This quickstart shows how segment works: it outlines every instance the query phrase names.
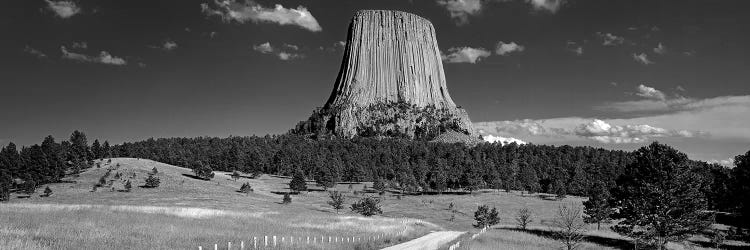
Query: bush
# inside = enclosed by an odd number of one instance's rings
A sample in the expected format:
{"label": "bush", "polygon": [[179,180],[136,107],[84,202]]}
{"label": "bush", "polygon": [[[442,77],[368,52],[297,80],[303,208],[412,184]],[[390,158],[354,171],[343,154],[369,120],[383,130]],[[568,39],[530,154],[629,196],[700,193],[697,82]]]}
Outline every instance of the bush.
{"label": "bush", "polygon": [[213,170],[210,166],[206,165],[199,161],[198,161],[193,164],[192,170],[195,175],[200,178],[205,180],[209,180],[213,178],[214,176]]}
{"label": "bush", "polygon": [[130,192],[132,188],[132,185],[130,180],[129,180],[125,183],[124,188],[126,189],[123,191],[127,192]]}
{"label": "bush", "polygon": [[373,184],[373,189],[377,190],[377,191],[382,193],[385,189],[385,183],[383,179],[381,178],[376,178]]}
{"label": "bush", "polygon": [[525,231],[528,225],[528,224],[532,222],[532,212],[530,209],[526,208],[522,208],[517,212],[516,219],[515,217],[518,227]]}
{"label": "bush", "polygon": [[22,188],[22,190],[25,194],[29,194],[30,195],[34,193],[35,193],[36,183],[36,182],[32,180],[29,180],[25,182]]}
{"label": "bush", "polygon": [[499,223],[498,213],[495,207],[490,210],[487,205],[482,205],[478,207],[477,211],[475,211],[474,216],[476,222],[473,227],[479,228],[483,228],[491,226]]}
{"label": "bush", "polygon": [[239,191],[242,193],[250,193],[254,191],[249,183],[246,182],[241,186]]}
{"label": "bush", "polygon": [[48,197],[52,195],[53,192],[49,187],[48,185],[43,192],[44,193],[43,195],[44,197]]}
{"label": "bush", "polygon": [[292,199],[289,193],[285,193],[283,197],[282,204],[290,204],[292,201]]}
{"label": "bush", "polygon": [[154,176],[155,175],[149,175],[145,180],[145,185],[142,187],[149,188],[154,188],[158,187],[160,183],[160,179],[159,178]]}
{"label": "bush", "polygon": [[330,191],[329,194],[330,199],[328,202],[329,206],[330,205],[335,209],[337,214],[338,214],[339,210],[343,208],[344,199],[343,194],[337,191]]}
{"label": "bush", "polygon": [[381,199],[374,197],[368,196],[362,198],[358,201],[351,205],[351,210],[362,215],[367,216],[371,216],[377,214],[381,214],[383,213],[380,206]]}
{"label": "bush", "polygon": [[237,171],[236,170],[232,172],[231,177],[234,181],[237,181],[241,176],[241,174]]}

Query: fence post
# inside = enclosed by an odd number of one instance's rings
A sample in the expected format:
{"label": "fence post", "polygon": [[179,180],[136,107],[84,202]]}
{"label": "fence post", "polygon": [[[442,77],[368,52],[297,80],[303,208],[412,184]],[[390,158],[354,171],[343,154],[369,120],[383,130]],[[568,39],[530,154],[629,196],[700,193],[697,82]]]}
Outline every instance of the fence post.
{"label": "fence post", "polygon": [[285,237],[282,236],[281,241],[281,243],[284,243],[285,241]]}
{"label": "fence post", "polygon": [[214,246],[214,250],[218,250],[218,244],[215,244]]}
{"label": "fence post", "polygon": [[253,237],[253,248],[256,249],[257,249],[257,237]]}
{"label": "fence post", "polygon": [[330,240],[327,242],[331,243],[332,242],[332,238],[330,235],[328,239]]}
{"label": "fence post", "polygon": [[277,244],[277,238],[274,234],[273,238],[273,242],[274,248]]}
{"label": "fence post", "polygon": [[198,246],[198,250],[202,250],[202,247],[200,246]]}
{"label": "fence post", "polygon": [[231,242],[228,242],[227,244],[228,248],[226,249],[231,250]]}
{"label": "fence post", "polygon": [[264,246],[267,247],[268,245],[268,236],[264,236]]}
{"label": "fence post", "polygon": [[241,241],[240,247],[242,247],[239,249],[244,250],[244,241]]}
{"label": "fence post", "polygon": [[308,245],[310,241],[308,240],[310,239],[308,235],[307,238],[307,243]]}

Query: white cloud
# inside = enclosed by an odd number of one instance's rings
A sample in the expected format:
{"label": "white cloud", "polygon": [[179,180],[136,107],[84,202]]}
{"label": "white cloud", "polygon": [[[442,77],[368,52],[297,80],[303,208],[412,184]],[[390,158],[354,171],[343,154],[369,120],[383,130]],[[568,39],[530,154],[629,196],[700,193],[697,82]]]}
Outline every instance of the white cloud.
{"label": "white cloud", "polygon": [[490,135],[483,136],[483,140],[490,143],[499,143],[503,145],[507,145],[513,143],[519,144],[520,145],[527,144],[527,142],[514,138],[508,138],[499,136],[495,136],[490,134]]}
{"label": "white cloud", "polygon": [[660,100],[662,101],[666,100],[666,96],[663,92],[656,89],[655,88],[646,86],[642,84],[640,84],[637,88],[637,90],[636,95],[642,97],[650,99]]}
{"label": "white cloud", "polygon": [[455,47],[448,50],[449,54],[443,56],[443,60],[449,63],[470,63],[475,64],[483,58],[489,57],[491,54],[491,52],[483,48],[459,47]]}
{"label": "white cloud", "polygon": [[86,49],[88,48],[88,44],[86,42],[80,41],[82,42],[72,42],[74,43],[70,46],[73,48],[80,49]]}
{"label": "white cloud", "polygon": [[27,45],[26,45],[24,49],[24,52],[28,53],[37,57],[38,58],[45,58],[48,56],[42,52],[41,51],[31,47]]}
{"label": "white cloud", "polygon": [[243,3],[239,3],[235,0],[226,0],[222,1],[214,0],[213,4],[213,8],[207,3],[201,4],[202,12],[209,16],[219,16],[226,22],[235,21],[239,23],[244,23],[251,20],[253,23],[266,22],[275,23],[281,25],[294,25],[308,30],[314,32],[322,31],[322,28],[312,13],[302,6],[297,7],[296,9],[286,8],[279,4],[275,5],[275,8],[266,8],[250,0],[247,0]]}
{"label": "white cloud", "polygon": [[728,158],[726,159],[719,160],[715,159],[712,159],[707,161],[708,163],[713,164],[718,164],[727,167],[731,168],[735,166],[734,163],[734,158]]}
{"label": "white cloud", "polygon": [[176,49],[178,46],[179,45],[175,42],[171,40],[168,40],[164,42],[161,47],[163,50],[170,51]]}
{"label": "white cloud", "polygon": [[257,51],[264,54],[269,54],[273,53],[281,60],[287,61],[288,60],[299,59],[304,58],[304,55],[298,53],[290,52],[291,51],[296,51],[300,48],[297,45],[286,44],[282,47],[285,49],[279,49],[272,46],[269,41],[262,44],[253,46],[253,50]]}
{"label": "white cloud", "polygon": [[447,9],[451,17],[460,25],[468,23],[468,17],[471,15],[476,15],[481,11],[482,7],[482,0],[438,0],[437,4]]}
{"label": "white cloud", "polygon": [[502,41],[501,41],[497,43],[495,53],[496,51],[496,54],[504,56],[514,52],[523,52],[525,49],[525,47],[514,42],[506,43]]}
{"label": "white cloud", "polygon": [[648,65],[653,64],[655,63],[649,59],[647,55],[648,54],[643,53],[637,54],[633,53],[632,56],[635,61],[640,63],[644,65]]}
{"label": "white cloud", "polygon": [[620,45],[624,43],[624,38],[622,37],[617,36],[611,33],[607,33],[597,32],[597,34],[603,41],[602,45],[605,46],[615,46]]}
{"label": "white cloud", "polygon": [[254,45],[253,48],[254,50],[265,54],[273,52],[274,50],[270,43],[268,42],[258,45]]}
{"label": "white cloud", "polygon": [[643,143],[653,138],[670,137],[692,137],[705,133],[685,130],[670,130],[643,124],[639,125],[628,125],[622,126],[612,125],[602,120],[595,119],[590,122],[580,125],[573,130],[574,135],[597,141],[601,143]]}
{"label": "white cloud", "polygon": [[565,0],[525,0],[533,6],[535,10],[543,10],[548,11],[552,13],[556,13],[563,4]]}
{"label": "white cloud", "polygon": [[67,50],[65,46],[61,46],[62,57],[67,59],[84,62],[100,63],[102,64],[115,65],[120,66],[128,64],[124,59],[117,57],[113,56],[106,51],[100,51],[99,55],[93,56],[71,52]]}
{"label": "white cloud", "polygon": [[58,17],[63,18],[69,18],[81,12],[81,9],[72,1],[57,1],[45,0],[47,3],[47,8],[55,13]]}
{"label": "white cloud", "polygon": [[661,43],[658,43],[657,47],[653,49],[654,52],[661,55],[665,54],[667,51],[666,47]]}

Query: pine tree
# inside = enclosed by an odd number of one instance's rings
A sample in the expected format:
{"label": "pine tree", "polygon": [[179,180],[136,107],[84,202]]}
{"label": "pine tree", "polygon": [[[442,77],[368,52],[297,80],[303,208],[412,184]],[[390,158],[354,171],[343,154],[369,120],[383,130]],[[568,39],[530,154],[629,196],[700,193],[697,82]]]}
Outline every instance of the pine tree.
{"label": "pine tree", "polygon": [[473,226],[477,228],[483,228],[492,226],[499,223],[499,218],[497,209],[494,207],[490,210],[487,205],[480,205],[474,213],[474,217],[476,222]]}
{"label": "pine tree", "polygon": [[197,161],[193,163],[192,168],[193,173],[198,177],[205,180],[209,180],[213,178],[215,174],[213,173],[213,169],[209,166],[200,161]]}
{"label": "pine tree", "polygon": [[111,158],[112,156],[112,150],[108,141],[105,140],[102,146],[102,157],[107,158]]}
{"label": "pine tree", "polygon": [[98,139],[94,139],[96,140],[92,143],[91,148],[92,158],[95,159],[99,159],[103,158],[102,148]]}
{"label": "pine tree", "polygon": [[641,148],[634,152],[634,162],[626,166],[624,174],[619,178],[613,196],[618,205],[612,218],[622,219],[613,229],[618,233],[651,242],[661,249],[665,246],[667,242],[683,240],[693,234],[699,233],[710,225],[711,215],[705,212],[707,208],[707,203],[703,194],[700,189],[702,184],[699,177],[695,172],[691,171],[686,155],[668,146],[656,142]]}
{"label": "pine tree", "polygon": [[330,201],[329,199],[328,204],[332,206],[336,211],[337,215],[339,211],[339,210],[343,208],[344,200],[345,202],[343,194],[337,191],[329,191],[329,195]]}
{"label": "pine tree", "polygon": [[318,186],[320,186],[324,187],[324,190],[328,190],[327,189],[335,186],[337,181],[336,180],[332,172],[329,168],[325,166],[321,166],[315,178],[315,180]]}
{"label": "pine tree", "polygon": [[231,178],[236,182],[241,176],[241,175],[238,171],[234,170],[231,175]]}
{"label": "pine tree", "polygon": [[731,171],[732,178],[731,187],[731,194],[732,202],[739,212],[741,222],[745,227],[750,227],[750,151],[749,151],[743,155],[736,156],[734,162],[735,166]]}
{"label": "pine tree", "polygon": [[63,154],[61,145],[55,142],[54,138],[50,135],[45,138],[41,145],[41,149],[45,156],[46,156],[47,174],[49,182],[57,182],[61,180],[65,175],[66,167],[63,161]]}
{"label": "pine tree", "polygon": [[540,186],[536,171],[532,166],[522,163],[520,166],[520,171],[519,180],[521,184],[528,193],[532,194],[537,192],[540,190]]}
{"label": "pine tree", "polygon": [[383,214],[380,203],[381,199],[374,197],[368,196],[362,198],[356,202],[351,205],[351,210],[354,212],[368,217],[377,214]]}
{"label": "pine tree", "polygon": [[125,192],[130,192],[132,188],[132,185],[130,180],[127,180],[124,186],[125,190]]}
{"label": "pine tree", "polygon": [[304,174],[305,173],[300,170],[296,171],[295,172],[292,179],[289,184],[291,190],[295,192],[307,191],[307,187]]}
{"label": "pine tree", "polygon": [[9,200],[10,198],[11,180],[10,175],[6,173],[0,169],[0,202],[4,202]]}
{"label": "pine tree", "polygon": [[282,204],[290,204],[292,201],[292,199],[289,193],[285,193],[282,200]]}
{"label": "pine tree", "polygon": [[51,190],[49,186],[47,186],[44,191],[44,195],[42,196],[47,197],[48,197],[52,195],[53,191]]}
{"label": "pine tree", "polygon": [[602,221],[609,219],[613,211],[609,204],[609,200],[612,198],[606,186],[603,182],[599,181],[594,184],[589,192],[589,196],[588,200],[583,202],[585,208],[584,213],[588,216],[584,219],[586,223],[597,223],[597,230],[599,230]]}
{"label": "pine tree", "polygon": [[251,186],[248,182],[245,182],[240,188],[239,192],[247,194],[248,193],[253,192],[253,190]]}
{"label": "pine tree", "polygon": [[160,179],[154,175],[152,174],[145,179],[145,183],[143,187],[148,188],[155,188],[159,186],[160,184]]}
{"label": "pine tree", "polygon": [[[92,159],[92,154],[88,145],[86,135],[82,132],[77,130],[72,133],[69,141],[70,143],[70,147],[68,151],[69,155],[68,156],[68,161],[76,161],[77,163],[87,163]],[[86,164],[87,168],[88,164]]]}
{"label": "pine tree", "polygon": [[385,182],[382,178],[375,178],[374,182],[373,183],[373,189],[377,190],[379,193],[383,193],[385,190],[386,189]]}

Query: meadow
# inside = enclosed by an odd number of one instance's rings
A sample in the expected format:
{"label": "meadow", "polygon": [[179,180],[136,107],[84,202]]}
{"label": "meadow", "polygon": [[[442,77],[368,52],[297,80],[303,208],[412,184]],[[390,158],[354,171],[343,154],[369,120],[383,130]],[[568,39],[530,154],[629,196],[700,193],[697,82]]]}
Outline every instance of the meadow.
{"label": "meadow", "polygon": [[[288,192],[289,178],[265,175],[252,179],[245,176],[234,181],[227,172],[217,172],[214,178],[208,181],[192,178],[191,170],[143,159],[115,158],[110,161],[98,162],[100,166],[89,169],[77,176],[67,178],[65,183],[50,184],[53,194],[49,197],[40,197],[42,187],[31,197],[19,198],[15,195],[11,202],[0,205],[0,249],[100,249],[103,245],[124,249],[197,249],[198,245],[211,250],[215,243],[225,250],[229,241],[238,247],[243,240],[246,247],[252,246],[254,236],[260,246],[264,236],[276,236],[280,246],[284,236],[283,249],[376,249],[419,237],[433,231],[467,231],[466,235],[455,241],[461,241],[461,249],[545,249],[558,248],[562,245],[549,236],[549,221],[553,219],[557,208],[562,205],[580,206],[584,198],[571,196],[559,200],[545,194],[527,194],[516,191],[479,190],[471,194],[459,193],[436,195],[411,195],[399,197],[397,192],[387,192],[382,196],[371,191],[372,183],[338,184],[334,189],[343,192],[346,198],[345,207],[338,213],[329,206],[327,192],[308,181],[311,191],[292,195],[292,204],[282,204],[282,193]],[[603,224],[599,231],[595,225],[588,225],[587,238],[581,249],[616,249],[629,247],[626,239],[611,231],[608,224]],[[499,209],[500,224],[473,239],[468,236],[475,233],[473,213],[481,203]],[[365,217],[352,213],[348,206],[362,195],[381,196],[383,214],[379,216]],[[522,208],[529,208],[534,213],[528,231],[516,230],[515,214]],[[157,188],[142,188],[145,178],[156,166],[162,184]],[[105,186],[94,190],[93,186],[110,168],[112,172]],[[344,239],[349,238],[350,242],[321,244],[319,236],[326,242],[328,237]],[[243,183],[249,183],[255,191],[248,194],[237,192]],[[132,192],[123,192],[127,179],[133,183]],[[307,244],[307,237],[313,237],[315,244]],[[122,179],[113,179],[114,173],[121,173]],[[670,248],[679,249],[684,246],[672,244]],[[290,245],[290,236],[296,241]]]}

